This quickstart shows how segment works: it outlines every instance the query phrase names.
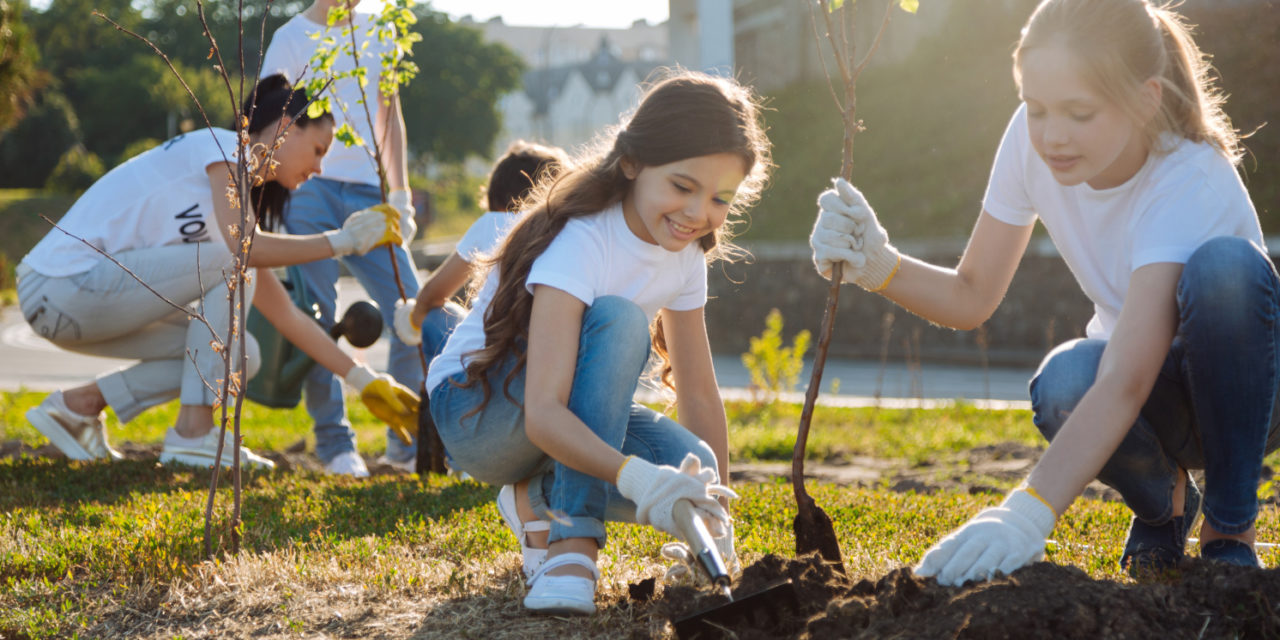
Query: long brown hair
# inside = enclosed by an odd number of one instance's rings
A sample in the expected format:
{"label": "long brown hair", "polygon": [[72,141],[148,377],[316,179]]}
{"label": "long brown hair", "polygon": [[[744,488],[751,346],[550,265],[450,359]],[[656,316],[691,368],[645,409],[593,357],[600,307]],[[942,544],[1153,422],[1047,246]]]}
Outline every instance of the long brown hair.
{"label": "long brown hair", "polygon": [[[514,354],[518,362],[504,381],[504,393],[510,398],[509,385],[526,364],[528,331],[533,298],[525,286],[532,263],[542,254],[570,219],[595,214],[621,201],[633,186],[621,167],[624,159],[638,167],[655,167],[695,157],[725,153],[734,154],[743,160],[746,176],[731,204],[730,216],[748,208],[759,196],[771,167],[770,144],[764,133],[757,99],[748,88],[730,79],[677,69],[646,91],[633,114],[605,135],[593,153],[538,184],[522,208],[530,212],[516,225],[489,264],[478,265],[499,278],[499,285],[484,316],[485,347],[471,353],[463,388],[480,383],[484,390],[483,406],[493,393],[486,376],[510,354]],[[698,240],[709,261],[729,255],[729,222]],[[671,387],[670,368],[660,316],[651,330],[654,349],[663,360],[661,379]]]}
{"label": "long brown hair", "polygon": [[1014,55],[1014,76],[1020,83],[1022,58],[1029,49],[1056,43],[1063,44],[1080,59],[1086,78],[1099,92],[1138,120],[1143,110],[1139,87],[1148,79],[1157,78],[1162,88],[1161,104],[1142,132],[1148,148],[1156,152],[1170,152],[1161,142],[1162,134],[1170,132],[1194,142],[1208,142],[1235,164],[1243,154],[1238,135],[1222,108],[1226,99],[1217,86],[1210,64],[1191,36],[1191,29],[1183,17],[1164,4],[1154,4],[1148,0],[1044,0],[1030,16]]}

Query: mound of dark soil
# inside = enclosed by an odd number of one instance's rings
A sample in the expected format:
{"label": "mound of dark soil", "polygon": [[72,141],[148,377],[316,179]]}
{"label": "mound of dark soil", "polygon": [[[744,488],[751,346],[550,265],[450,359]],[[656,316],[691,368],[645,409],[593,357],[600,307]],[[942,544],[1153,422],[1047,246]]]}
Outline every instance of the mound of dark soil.
{"label": "mound of dark soil", "polygon": [[[1094,580],[1078,569],[1040,562],[993,581],[956,588],[940,586],[934,579],[916,578],[906,566],[875,580],[852,581],[814,557],[786,559],[770,555],[746,569],[733,590],[739,599],[783,578],[793,580],[800,608],[769,626],[762,626],[758,619],[727,629],[741,639],[786,638],[979,638],[983,639],[1208,638],[1280,638],[1280,571],[1240,568],[1187,558],[1177,571],[1158,580],[1130,583]],[[724,598],[687,587],[668,588],[656,605],[660,613],[674,620],[724,602]]]}

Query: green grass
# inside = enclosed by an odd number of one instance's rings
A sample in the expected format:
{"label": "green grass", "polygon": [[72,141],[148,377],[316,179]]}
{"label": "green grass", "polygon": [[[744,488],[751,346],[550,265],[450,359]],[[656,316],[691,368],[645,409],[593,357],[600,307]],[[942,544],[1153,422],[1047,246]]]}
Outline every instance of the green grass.
{"label": "green grass", "polygon": [[[809,459],[831,460],[857,456],[905,459],[913,463],[980,445],[1010,441],[1031,445],[1042,444],[1040,437],[1031,423],[1030,411],[985,411],[962,403],[946,409],[897,409],[817,407],[814,412],[807,448]],[[801,408],[797,405],[784,403],[762,408],[746,403],[727,404],[730,420],[731,460],[790,460]]]}
{"label": "green grass", "polygon": [[[515,544],[492,506],[496,488],[455,478],[387,476],[358,480],[301,472],[255,472],[244,475],[243,548],[239,557],[225,552],[230,490],[225,475],[219,499],[218,538],[223,548],[212,561],[202,558],[203,513],[209,478],[206,471],[163,467],[149,461],[86,463],[24,458],[0,463],[0,638],[85,637],[129,632],[126,623],[151,610],[169,626],[149,631],[152,637],[221,634],[199,629],[212,619],[242,619],[235,636],[276,625],[294,635],[342,635],[332,617],[355,589],[366,618],[380,602],[380,615],[410,612],[417,633],[448,632],[452,617],[482,619],[496,609],[505,632],[543,623],[519,613]],[[815,484],[809,490],[833,520],[850,574],[869,578],[917,560],[932,543],[984,507],[1000,501],[998,493],[939,491],[930,494]],[[811,442],[815,459],[862,455],[934,462],[954,457],[971,447],[1011,441],[1036,443],[1027,412],[984,411],[960,406],[935,410],[817,409]],[[601,596],[608,611],[565,635],[651,635],[628,605],[621,605],[627,583],[662,570],[658,549],[665,538],[649,528],[610,523]],[[1129,515],[1120,503],[1080,499],[1060,521],[1048,559],[1081,568],[1094,577],[1125,580],[1114,567]],[[746,564],[766,553],[793,554],[791,485],[779,481],[735,485],[742,498],[735,505],[737,546]],[[735,459],[789,459],[788,431],[795,425],[798,406],[779,405],[768,411],[739,403],[729,407]],[[279,449],[309,435],[311,425],[302,410],[268,410],[248,405],[245,423],[248,446]],[[21,417],[42,393],[0,393],[0,439],[43,444]],[[167,404],[127,426],[109,424],[115,440],[158,441],[177,408]],[[357,407],[353,416],[363,452],[378,452],[383,430]],[[1264,539],[1280,526],[1275,506],[1265,506],[1258,523]],[[1263,561],[1275,566],[1280,554],[1267,551]],[[323,614],[306,603],[325,602]]]}
{"label": "green grass", "polygon": [[[302,405],[289,410],[268,408],[246,400],[243,410],[243,436],[246,447],[281,451],[300,440],[306,440],[308,450],[314,449],[314,437],[311,431],[312,422]],[[145,412],[128,425],[121,425],[111,410],[107,410],[107,428],[113,442],[159,443],[163,438],[165,430],[173,424],[178,405],[176,401],[164,407]],[[15,439],[34,445],[43,444],[45,439],[25,421],[24,412],[40,402],[45,394],[28,392],[0,392],[0,440]],[[365,454],[375,454],[383,451],[384,433],[380,425],[361,403],[355,400],[347,402],[348,416],[356,429],[358,450]]]}

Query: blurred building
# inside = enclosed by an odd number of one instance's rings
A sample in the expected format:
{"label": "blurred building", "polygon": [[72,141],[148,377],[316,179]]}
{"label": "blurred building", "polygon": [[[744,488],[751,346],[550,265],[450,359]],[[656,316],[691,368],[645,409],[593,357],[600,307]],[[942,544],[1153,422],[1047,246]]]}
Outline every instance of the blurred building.
{"label": "blurred building", "polygon": [[[590,141],[600,131],[618,121],[619,115],[634,107],[639,95],[639,85],[655,68],[669,64],[668,31],[665,25],[651,25],[642,20],[625,29],[581,27],[531,27],[506,25],[498,17],[482,23],[463,18],[460,22],[481,29],[486,40],[505,44],[521,56],[529,67],[524,76],[521,89],[502,98],[499,104],[503,117],[503,130],[495,143],[495,153],[501,153],[511,141],[520,138],[559,146],[571,151]],[[476,167],[479,173],[487,172],[489,166]]]}
{"label": "blurred building", "polygon": [[[733,75],[735,67],[735,6],[740,3],[735,0],[669,0],[669,18],[667,24],[671,46],[672,58],[683,67],[725,75]],[[789,3],[776,1],[760,3],[781,6]]]}
{"label": "blurred building", "polygon": [[[720,60],[728,60],[737,78],[767,92],[798,81],[824,78],[823,55],[828,66],[834,64],[826,40],[818,47],[814,33],[825,34],[826,29],[819,5],[826,6],[826,0],[669,0],[670,18],[668,22],[673,60],[688,68],[711,69]],[[922,37],[942,28],[952,5],[961,0],[923,0],[916,15],[908,16],[894,5],[889,25],[872,60],[877,64],[904,58]],[[851,2],[857,10],[854,32],[850,34],[859,58],[868,50],[883,20],[889,2]],[[1009,2],[1014,0],[983,0]]]}

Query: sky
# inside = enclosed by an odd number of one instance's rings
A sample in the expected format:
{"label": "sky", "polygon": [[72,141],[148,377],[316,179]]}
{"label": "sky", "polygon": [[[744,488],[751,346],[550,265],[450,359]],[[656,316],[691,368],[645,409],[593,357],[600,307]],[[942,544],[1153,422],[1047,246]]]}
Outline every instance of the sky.
{"label": "sky", "polygon": [[[499,14],[506,24],[524,26],[568,26],[581,25],[595,27],[626,28],[641,17],[651,24],[661,23],[668,18],[668,0],[429,0],[432,7],[456,19],[469,14],[478,21],[485,21]],[[50,0],[31,0],[31,7],[42,10],[49,5]]]}
{"label": "sky", "polygon": [[622,28],[629,27],[634,21],[642,18],[653,24],[661,23],[668,18],[668,0],[431,0],[430,4],[435,9],[456,18],[469,14],[478,21],[484,21],[496,15],[501,15],[505,24],[525,26],[571,26],[580,24],[585,26]]}

